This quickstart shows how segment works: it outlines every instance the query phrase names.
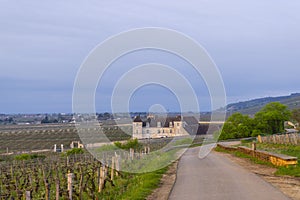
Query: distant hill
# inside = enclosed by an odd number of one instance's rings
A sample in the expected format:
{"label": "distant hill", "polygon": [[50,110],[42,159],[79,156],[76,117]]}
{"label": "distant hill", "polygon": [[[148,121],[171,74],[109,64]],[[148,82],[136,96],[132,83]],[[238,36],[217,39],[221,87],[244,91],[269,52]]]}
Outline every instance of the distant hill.
{"label": "distant hill", "polygon": [[255,99],[247,101],[242,102],[234,103],[227,105],[227,112],[229,115],[236,112],[239,112],[244,114],[253,115],[257,112],[263,107],[267,104],[271,102],[279,102],[286,105],[291,109],[299,108],[300,106],[300,93],[295,93],[288,96],[270,97]]}

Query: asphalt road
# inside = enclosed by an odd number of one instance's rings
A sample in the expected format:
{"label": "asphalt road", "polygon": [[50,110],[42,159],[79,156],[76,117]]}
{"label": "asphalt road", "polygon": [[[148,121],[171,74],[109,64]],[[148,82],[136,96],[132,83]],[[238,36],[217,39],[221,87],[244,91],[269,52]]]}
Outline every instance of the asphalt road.
{"label": "asphalt road", "polygon": [[177,174],[177,179],[173,189],[170,195],[170,200],[285,200],[290,199],[277,189],[256,175],[248,171],[242,167],[236,164],[227,158],[222,156],[218,153],[212,152],[206,157],[203,159],[198,158],[199,148],[193,148],[188,150],[182,157],[179,162]]}

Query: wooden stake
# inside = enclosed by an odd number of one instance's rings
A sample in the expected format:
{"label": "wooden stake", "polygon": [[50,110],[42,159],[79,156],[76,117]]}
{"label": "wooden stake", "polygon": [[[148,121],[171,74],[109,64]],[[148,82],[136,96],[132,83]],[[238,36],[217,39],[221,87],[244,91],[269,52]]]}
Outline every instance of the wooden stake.
{"label": "wooden stake", "polygon": [[111,181],[113,181],[114,177],[114,168],[115,162],[115,158],[113,155],[112,159],[111,172]]}
{"label": "wooden stake", "polygon": [[100,177],[98,189],[98,192],[101,192],[103,188],[104,184],[104,182],[105,178],[104,180],[105,167],[103,164],[100,168]]}
{"label": "wooden stake", "polygon": [[72,186],[73,174],[73,173],[68,173],[68,186],[69,196],[69,200],[72,200],[73,184]]}
{"label": "wooden stake", "polygon": [[60,190],[60,182],[58,177],[56,180],[56,200],[59,200],[60,196],[60,192],[59,194]]}
{"label": "wooden stake", "polygon": [[26,190],[25,195],[26,200],[31,200],[31,191],[27,191]]}
{"label": "wooden stake", "polygon": [[45,198],[46,200],[50,200],[50,185],[48,179],[47,179],[45,171],[43,167],[42,167],[43,181],[44,179],[45,189]]}
{"label": "wooden stake", "polygon": [[130,159],[133,160],[134,158],[134,149],[130,148]]}
{"label": "wooden stake", "polygon": [[98,192],[100,192],[101,188],[100,190],[101,180],[101,165],[98,169],[97,167],[98,181],[97,180],[98,185]]}
{"label": "wooden stake", "polygon": [[84,179],[83,181],[84,177],[82,167],[81,165],[80,168],[80,176],[79,191],[79,195],[80,199],[82,199],[83,187],[83,183]]}
{"label": "wooden stake", "polygon": [[116,176],[118,176],[119,175],[120,167],[119,161],[120,157],[118,154],[115,158],[115,164],[116,172]]}

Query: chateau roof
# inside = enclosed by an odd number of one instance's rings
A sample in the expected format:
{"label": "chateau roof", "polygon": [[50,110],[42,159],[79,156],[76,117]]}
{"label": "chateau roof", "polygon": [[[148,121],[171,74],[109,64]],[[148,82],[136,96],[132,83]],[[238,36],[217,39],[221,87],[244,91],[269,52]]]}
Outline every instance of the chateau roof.
{"label": "chateau roof", "polygon": [[146,118],[148,119],[144,122],[143,126],[147,126],[146,125],[148,121],[150,127],[157,127],[157,123],[160,122],[162,128],[163,127],[169,127],[169,126],[171,122],[173,127],[175,121],[181,121],[181,117],[179,116],[175,116],[177,117],[170,117],[162,118],[164,117],[154,118]]}
{"label": "chateau roof", "polygon": [[134,122],[144,122],[142,121],[140,116],[136,116],[133,121]]}

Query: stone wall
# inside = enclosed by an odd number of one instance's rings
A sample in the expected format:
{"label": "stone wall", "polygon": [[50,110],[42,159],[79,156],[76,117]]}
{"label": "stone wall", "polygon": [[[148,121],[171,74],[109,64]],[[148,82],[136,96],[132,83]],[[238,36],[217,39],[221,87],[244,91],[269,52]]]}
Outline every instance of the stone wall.
{"label": "stone wall", "polygon": [[219,144],[217,146],[225,150],[234,151],[238,151],[248,155],[250,155],[259,159],[260,160],[267,162],[269,162],[276,166],[280,166],[295,165],[297,164],[297,157],[287,156],[287,155],[271,153],[266,151],[256,150],[254,150],[250,148],[242,146],[236,147],[232,147],[227,145]]}

